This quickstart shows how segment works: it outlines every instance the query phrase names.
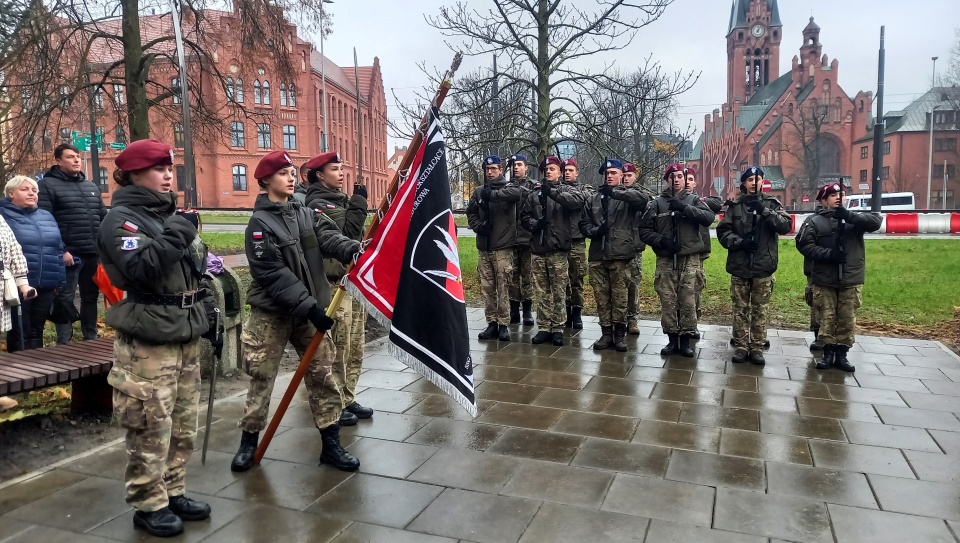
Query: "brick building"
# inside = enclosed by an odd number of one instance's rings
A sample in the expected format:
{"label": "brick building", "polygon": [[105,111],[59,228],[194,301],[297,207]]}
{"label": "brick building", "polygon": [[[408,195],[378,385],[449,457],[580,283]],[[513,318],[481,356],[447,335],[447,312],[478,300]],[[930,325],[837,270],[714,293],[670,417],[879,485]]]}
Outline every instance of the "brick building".
{"label": "brick building", "polygon": [[[379,60],[374,57],[372,65],[359,67],[361,131],[358,126],[357,85],[353,67],[341,68],[297,35],[297,27],[290,25],[286,46],[296,73],[281,80],[272,64],[252,61],[237,37],[238,17],[231,11],[204,10],[207,32],[217,37],[211,44],[217,70],[201,69],[196,59],[187,58],[189,77],[208,110],[218,112],[219,119],[204,128],[194,116],[194,149],[199,207],[211,208],[251,208],[260,189],[252,175],[260,158],[272,150],[286,149],[297,166],[320,152],[323,127],[323,101],[327,103],[328,149],[340,152],[345,172],[344,190],[350,193],[358,177],[359,139],[362,132],[362,178],[368,187],[371,206],[376,205],[385,193],[387,181],[387,108]],[[95,98],[98,130],[102,131],[105,143],[126,143],[123,73],[114,72],[116,83],[108,82]],[[22,162],[26,167],[52,164],[52,148],[72,131],[90,131],[89,107],[85,104],[71,104],[57,122],[46,130],[41,144],[27,150],[34,154]],[[151,137],[174,144],[180,201],[184,203],[183,168],[183,131],[180,121],[178,97],[171,97],[150,112]],[[117,150],[106,148],[100,155],[100,172],[89,177],[100,184],[106,203],[116,186],[111,179]],[[141,16],[142,41],[173,35],[170,14]],[[160,56],[151,67],[150,80],[177,86],[178,67]],[[121,58],[123,52],[114,40],[97,39],[93,44],[93,56],[106,66]],[[103,33],[120,35],[120,19],[98,22]],[[325,74],[327,96],[323,96],[321,74]],[[172,42],[165,45],[171,58],[175,58]],[[151,99],[164,91],[147,89]],[[184,24],[186,35],[190,39],[192,24]]]}
{"label": "brick building", "polygon": [[[915,196],[917,209],[927,208],[927,195],[928,173],[931,177],[930,209],[956,209],[960,204],[958,197],[957,165],[960,160],[960,148],[957,143],[960,138],[960,87],[935,87],[902,110],[885,113],[884,118],[886,123],[884,143],[882,148],[884,166],[881,174],[884,192],[912,192]],[[854,160],[853,171],[855,192],[869,192],[859,189],[860,183],[867,183],[872,173],[874,130],[870,130],[865,136],[853,142]],[[931,117],[933,122],[933,156],[930,162],[931,126]],[[948,185],[944,191],[944,174]]]}
{"label": "brick building", "polygon": [[825,179],[852,175],[857,159],[851,151],[853,142],[863,138],[872,119],[872,93],[862,91],[851,97],[838,85],[839,62],[823,54],[819,27],[812,17],[802,32],[803,42],[788,71],[781,75],[779,69],[781,41],[791,39],[784,35],[777,0],[733,0],[727,34],[728,71],[726,103],[705,117],[705,127],[688,161],[700,170],[701,192],[731,196],[737,190],[740,171],[752,164],[762,165],[773,183],[773,193],[788,206],[803,207],[803,201]]}

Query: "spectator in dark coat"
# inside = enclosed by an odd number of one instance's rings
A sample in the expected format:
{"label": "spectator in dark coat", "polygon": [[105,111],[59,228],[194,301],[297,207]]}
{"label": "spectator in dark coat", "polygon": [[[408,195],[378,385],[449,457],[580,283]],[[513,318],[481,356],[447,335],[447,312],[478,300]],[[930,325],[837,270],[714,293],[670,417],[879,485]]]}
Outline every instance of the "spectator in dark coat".
{"label": "spectator in dark coat", "polygon": [[0,213],[14,234],[27,263],[27,283],[36,290],[36,296],[30,298],[23,294],[20,308],[22,324],[15,319],[11,332],[7,334],[8,351],[20,350],[21,340],[25,349],[41,348],[43,344],[43,330],[56,293],[65,284],[65,268],[63,260],[63,247],[58,226],[51,213],[37,207],[39,185],[32,179],[25,176],[16,176],[7,182],[4,191],[6,197],[0,200]]}
{"label": "spectator in dark coat", "polygon": [[[63,258],[66,268],[66,283],[58,295],[67,303],[73,303],[79,286],[81,302],[79,314],[84,341],[97,338],[97,304],[99,290],[93,280],[99,261],[95,245],[98,238],[100,223],[106,215],[106,209],[98,186],[85,178],[79,150],[72,145],[64,144],[57,147],[54,153],[57,164],[49,170],[39,184],[39,207],[50,212],[58,224],[64,246]],[[73,324],[57,324],[57,344],[69,343],[73,335]]]}

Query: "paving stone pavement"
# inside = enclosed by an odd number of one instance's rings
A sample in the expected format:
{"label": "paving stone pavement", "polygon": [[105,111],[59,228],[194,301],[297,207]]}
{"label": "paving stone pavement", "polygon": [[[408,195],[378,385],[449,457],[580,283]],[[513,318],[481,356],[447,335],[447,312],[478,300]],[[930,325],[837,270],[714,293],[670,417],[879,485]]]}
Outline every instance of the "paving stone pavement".
{"label": "paving stone pavement", "polygon": [[[229,461],[240,440],[235,424],[244,404],[241,397],[218,400],[206,467],[195,454],[188,471],[188,494],[211,502],[215,514],[207,521],[190,523],[177,541],[248,542],[573,542],[958,542],[960,522],[960,358],[933,341],[860,336],[850,355],[857,373],[811,371],[810,333],[772,330],[766,367],[730,363],[729,328],[704,325],[696,359],[658,356],[664,341],[657,322],[642,322],[641,336],[629,336],[629,353],[589,350],[600,333],[594,317],[562,347],[529,344],[535,327],[514,327],[513,343],[481,342],[474,338],[484,328],[481,309],[468,309],[480,415],[474,420],[438,389],[388,355],[384,341],[368,344],[358,401],[377,410],[373,419],[342,431],[344,445],[362,460],[360,472],[351,474],[317,464],[321,446],[301,390],[260,466],[242,475],[229,472]],[[132,512],[123,502],[124,451],[121,443],[60,465],[35,477],[0,488],[0,542],[95,542],[151,540],[132,528]],[[290,376],[279,379],[273,398],[280,398]]]}

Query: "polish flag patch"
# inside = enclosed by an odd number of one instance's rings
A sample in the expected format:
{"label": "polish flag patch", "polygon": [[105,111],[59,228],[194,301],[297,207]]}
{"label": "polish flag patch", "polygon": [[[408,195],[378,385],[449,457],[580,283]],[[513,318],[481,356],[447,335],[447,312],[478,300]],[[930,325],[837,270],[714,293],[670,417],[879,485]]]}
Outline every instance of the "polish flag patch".
{"label": "polish flag patch", "polygon": [[122,228],[128,231],[133,232],[138,232],[139,228],[138,226],[134,224],[129,221],[125,221],[122,225]]}
{"label": "polish flag patch", "polygon": [[253,238],[256,239],[261,239],[264,237],[262,231],[256,231],[252,233]]}

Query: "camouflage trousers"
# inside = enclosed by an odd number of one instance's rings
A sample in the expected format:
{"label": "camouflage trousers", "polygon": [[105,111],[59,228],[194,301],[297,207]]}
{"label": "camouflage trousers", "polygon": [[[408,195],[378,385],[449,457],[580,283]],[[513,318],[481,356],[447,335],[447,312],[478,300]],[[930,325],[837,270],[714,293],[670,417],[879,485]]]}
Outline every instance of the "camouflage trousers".
{"label": "camouflage trousers", "polygon": [[590,284],[593,289],[597,307],[599,322],[602,327],[609,327],[615,324],[625,324],[627,320],[629,274],[630,260],[613,260],[590,262],[589,273]]}
{"label": "camouflage trousers", "polygon": [[565,296],[568,279],[568,256],[566,252],[557,252],[541,255],[535,254],[531,256],[532,279],[537,307],[537,324],[539,331],[562,332],[566,318],[565,307]]}
{"label": "camouflage trousers", "polygon": [[696,292],[695,301],[696,313],[698,321],[702,316],[702,310],[701,305],[702,291],[704,290],[706,283],[704,264],[705,260],[709,257],[709,253],[703,253],[698,261],[698,269],[695,288]]}
{"label": "camouflage trousers", "polygon": [[[285,346],[289,341],[301,358],[316,331],[308,321],[287,315],[272,314],[254,307],[244,325],[241,337],[241,346],[243,370],[251,377],[247,392],[244,415],[237,426],[247,432],[260,432],[266,427],[271,397]],[[331,336],[327,334],[320,345],[304,378],[310,408],[317,428],[323,429],[338,421],[343,407],[343,384],[345,380],[345,368],[342,359],[337,359],[337,349]]]}
{"label": "camouflage trousers", "polygon": [[856,310],[861,306],[863,285],[859,285],[840,288],[817,285],[813,285],[813,302],[820,319],[819,339],[827,345],[844,345],[850,347],[855,343],[856,316]]}
{"label": "camouflage trousers", "polygon": [[587,261],[585,240],[573,240],[570,251],[568,254],[568,272],[569,279],[566,291],[566,305],[574,307],[582,308],[584,303],[583,297],[584,285],[584,279],[587,273],[588,266]]}
{"label": "camouflage trousers", "polygon": [[525,300],[533,300],[534,292],[534,288],[532,278],[531,258],[532,254],[529,247],[518,247],[515,250],[515,264],[513,276],[510,289],[510,300],[516,301]]}
{"label": "camouflage trousers", "polygon": [[167,506],[169,497],[185,494],[185,467],[192,454],[196,437],[200,389],[199,340],[183,344],[178,343],[151,345],[125,334],[118,333],[114,343],[115,363],[108,376],[108,382],[113,388],[113,413],[120,426],[126,429],[126,450],[128,460],[124,477],[127,503],[138,511],[151,512]]}
{"label": "camouflage trousers", "polygon": [[810,307],[810,331],[819,331],[820,327],[820,321],[819,314],[814,305],[813,298],[813,285],[812,281],[808,276],[808,281],[804,292],[806,304]]}
{"label": "camouflage trousers", "polygon": [[[366,311],[361,302],[347,294],[342,301],[337,314],[337,323],[331,331],[335,350],[332,354],[335,358],[336,365],[343,364],[345,368],[344,382],[339,383],[343,396],[343,405],[347,406],[354,402],[356,387],[362,367],[365,342],[365,333]],[[332,283],[330,292],[335,292],[340,283]]]}
{"label": "camouflage trousers", "polygon": [[[639,299],[638,295],[640,286],[642,279],[642,253],[638,253],[634,258],[628,261],[627,270],[627,278],[628,282],[627,291],[627,299],[626,314],[628,319],[635,319],[639,312]],[[618,322],[626,322],[624,321],[615,321]]]}
{"label": "camouflage trousers", "polygon": [[773,276],[749,279],[731,276],[731,285],[730,289],[733,314],[733,343],[736,348],[756,352],[763,352],[767,334],[767,311],[776,280]]}
{"label": "camouflage trousers", "polygon": [[699,267],[699,255],[677,255],[677,266],[674,270],[674,256],[658,256],[654,282],[655,289],[659,296],[661,304],[661,323],[664,333],[692,333],[696,331],[698,321],[696,311],[696,284]]}
{"label": "camouflage trousers", "polygon": [[478,258],[477,272],[485,307],[485,323],[495,322],[501,325],[508,325],[510,320],[510,290],[515,268],[515,248],[509,248],[492,251],[479,251]]}

